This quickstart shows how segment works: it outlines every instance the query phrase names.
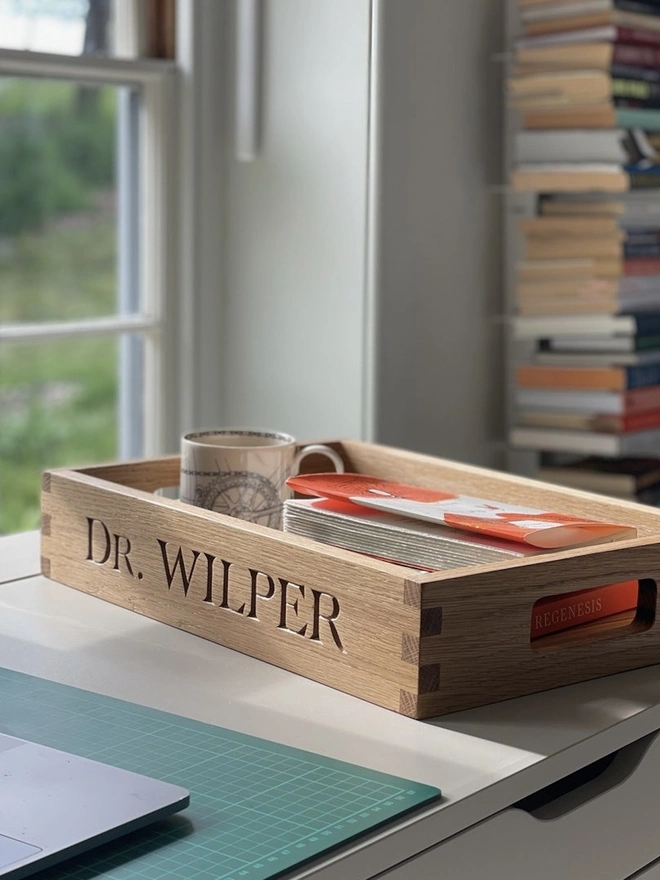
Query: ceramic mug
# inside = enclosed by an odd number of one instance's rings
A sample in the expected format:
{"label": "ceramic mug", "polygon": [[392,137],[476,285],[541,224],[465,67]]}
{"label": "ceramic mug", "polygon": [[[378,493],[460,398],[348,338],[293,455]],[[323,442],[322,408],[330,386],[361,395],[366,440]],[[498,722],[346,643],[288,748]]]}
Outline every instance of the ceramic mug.
{"label": "ceramic mug", "polygon": [[281,528],[283,500],[291,495],[285,484],[288,478],[297,473],[303,458],[312,453],[321,453],[331,460],[337,472],[344,472],[344,465],[340,455],[328,446],[316,444],[309,445],[298,451],[295,439],[290,435],[273,431],[236,428],[203,430],[185,434],[182,439],[181,456],[180,501],[273,528]]}

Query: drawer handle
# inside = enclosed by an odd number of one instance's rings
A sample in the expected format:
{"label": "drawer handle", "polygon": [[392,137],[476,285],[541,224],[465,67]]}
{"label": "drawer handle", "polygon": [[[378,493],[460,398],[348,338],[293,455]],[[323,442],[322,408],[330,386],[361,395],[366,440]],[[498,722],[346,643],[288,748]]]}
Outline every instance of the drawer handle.
{"label": "drawer handle", "polygon": [[[645,579],[614,583],[586,589],[569,591],[539,599],[532,608],[530,624],[530,646],[535,652],[546,653],[615,636],[623,637],[651,629],[656,619],[657,587],[654,579]],[[609,607],[612,612],[606,616],[602,615]]]}
{"label": "drawer handle", "polygon": [[657,731],[630,744],[553,783],[518,802],[513,806],[528,813],[537,819],[545,821],[560,818],[584,804],[624,783],[637,769],[651,747],[660,740]]}

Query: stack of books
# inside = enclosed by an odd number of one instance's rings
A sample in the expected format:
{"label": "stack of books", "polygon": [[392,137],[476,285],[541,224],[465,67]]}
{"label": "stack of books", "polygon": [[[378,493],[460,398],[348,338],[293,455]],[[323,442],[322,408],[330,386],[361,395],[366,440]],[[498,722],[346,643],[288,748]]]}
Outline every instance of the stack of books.
{"label": "stack of books", "polygon": [[519,111],[522,127],[515,140],[516,162],[512,182],[515,189],[554,192],[586,191],[621,192],[658,186],[657,133],[660,129],[660,4],[655,0],[564,0],[545,2],[518,0],[524,36],[518,41],[509,88],[510,103]]}
{"label": "stack of books", "polygon": [[[516,425],[509,434],[512,445],[557,454],[571,454],[584,463],[586,457],[621,458],[635,456],[660,457],[660,49],[660,0],[518,0],[522,33],[515,46],[508,92],[520,124],[513,141],[514,163],[511,178],[513,191],[536,193],[536,214],[518,220],[522,250],[515,274],[515,337],[526,341],[525,360],[516,367],[514,382]],[[553,475],[551,458],[542,473],[561,482],[563,459]]]}
{"label": "stack of books", "polygon": [[516,370],[517,427],[512,430],[512,439],[515,445],[528,446],[554,452],[575,453],[591,452],[606,456],[654,455],[660,451],[660,362],[630,366],[605,365],[601,366],[532,364],[519,365]]}
{"label": "stack of books", "polygon": [[592,456],[572,460],[562,464],[555,462],[548,466],[542,465],[539,470],[538,477],[544,480],[579,489],[655,506],[660,505],[660,460],[653,458],[619,458],[605,459]]}

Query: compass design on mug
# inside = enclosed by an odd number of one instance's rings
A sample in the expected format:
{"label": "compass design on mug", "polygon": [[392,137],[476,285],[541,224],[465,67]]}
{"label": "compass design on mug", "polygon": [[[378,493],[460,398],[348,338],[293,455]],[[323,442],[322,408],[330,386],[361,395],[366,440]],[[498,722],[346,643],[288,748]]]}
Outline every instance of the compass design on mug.
{"label": "compass design on mug", "polygon": [[202,484],[196,484],[194,498],[190,501],[197,506],[230,516],[273,528],[278,528],[281,519],[282,503],[278,486],[262,474],[247,471],[217,472],[199,472],[193,472],[195,476],[209,478]]}
{"label": "compass design on mug", "polygon": [[300,447],[292,435],[246,428],[230,429],[211,429],[189,433],[183,436],[181,445],[179,500],[183,502],[237,519],[279,530],[282,526],[284,500],[292,494],[286,484],[289,477],[298,472],[302,459],[311,454],[319,454],[329,458],[337,471],[343,471],[344,465],[342,458],[334,449],[318,443]]}

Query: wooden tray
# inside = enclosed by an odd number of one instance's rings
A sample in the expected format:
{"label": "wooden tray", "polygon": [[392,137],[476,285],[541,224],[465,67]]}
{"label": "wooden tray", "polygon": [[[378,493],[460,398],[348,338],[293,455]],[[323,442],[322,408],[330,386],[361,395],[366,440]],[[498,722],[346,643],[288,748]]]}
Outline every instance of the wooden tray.
{"label": "wooden tray", "polygon": [[[114,603],[412,717],[423,718],[660,662],[660,625],[656,620],[656,584],[660,574],[660,513],[651,508],[391,448],[353,441],[329,442],[342,456],[349,470],[442,489],[637,526],[636,539],[442,572],[422,573],[190,506],[153,493],[179,483],[178,456],[75,470],[60,469],[44,472],[42,499],[42,571],[46,576]],[[530,642],[531,609],[539,598],[631,579],[640,579],[640,600],[636,612]],[[311,455],[305,462],[307,471],[324,469],[328,463]]]}

